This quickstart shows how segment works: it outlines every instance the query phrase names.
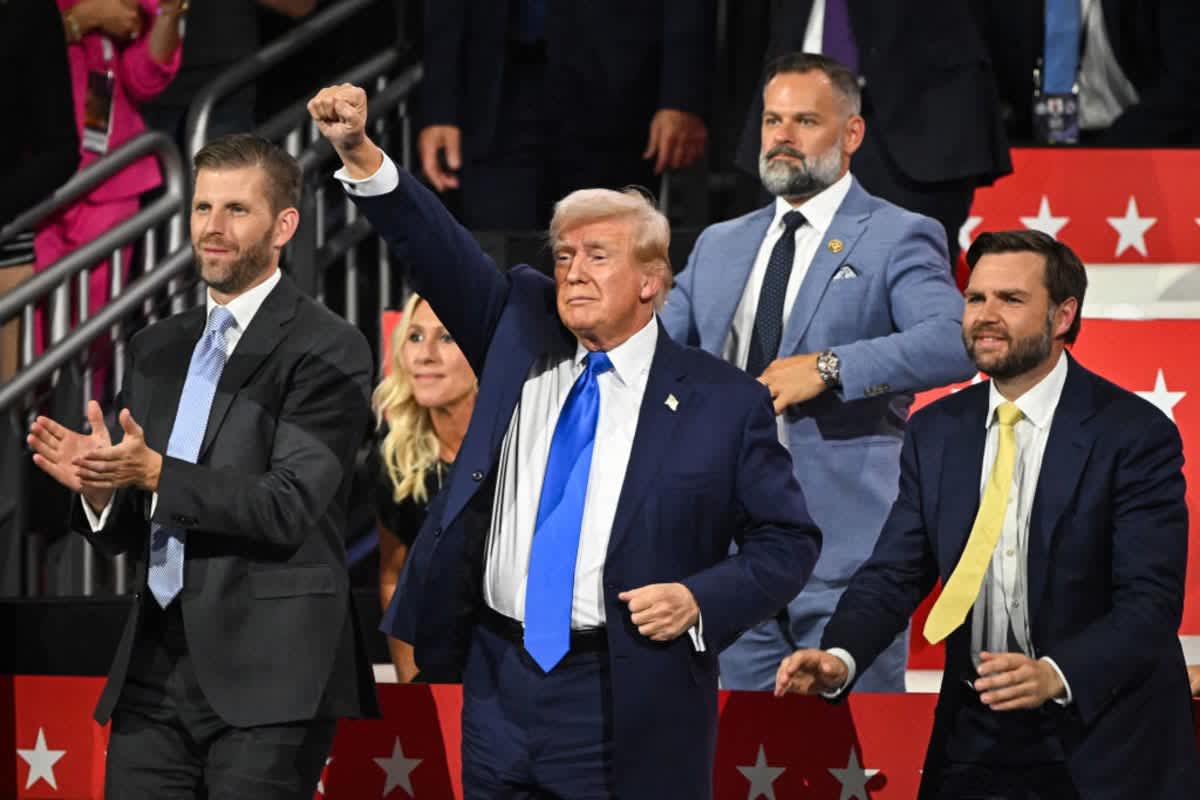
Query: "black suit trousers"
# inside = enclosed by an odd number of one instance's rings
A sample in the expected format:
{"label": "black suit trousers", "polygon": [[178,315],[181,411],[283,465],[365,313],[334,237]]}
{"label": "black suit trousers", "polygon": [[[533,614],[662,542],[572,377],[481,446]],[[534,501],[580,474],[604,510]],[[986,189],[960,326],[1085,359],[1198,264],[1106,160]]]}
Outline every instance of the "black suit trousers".
{"label": "black suit trousers", "polygon": [[272,800],[310,800],[313,796],[335,732],[336,720],[320,720],[242,728],[230,726],[213,711],[199,686],[186,643],[178,602],[164,612],[149,602],[131,659],[129,676],[114,712],[106,765],[105,797],[111,800],[154,797],[163,800],[241,798]]}

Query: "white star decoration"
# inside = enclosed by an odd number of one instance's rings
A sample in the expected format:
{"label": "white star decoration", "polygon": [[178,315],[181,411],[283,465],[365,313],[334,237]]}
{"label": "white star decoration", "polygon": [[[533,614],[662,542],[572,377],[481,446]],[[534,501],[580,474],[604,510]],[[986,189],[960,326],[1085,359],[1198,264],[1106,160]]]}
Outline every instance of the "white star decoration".
{"label": "white star decoration", "polygon": [[324,767],[322,771],[322,778],[318,780],[317,792],[323,795],[325,793],[325,789],[323,781],[323,777],[333,759],[331,758],[326,758]]}
{"label": "white star decoration", "polygon": [[1166,386],[1163,371],[1159,368],[1155,382],[1154,389],[1150,391],[1142,391],[1136,392],[1139,396],[1155,405],[1174,423],[1173,407],[1186,396],[1186,392],[1178,391],[1169,391]]}
{"label": "white star decoration", "polygon": [[1020,222],[1028,229],[1040,231],[1056,239],[1058,233],[1069,221],[1070,217],[1058,217],[1052,216],[1047,195],[1042,195],[1037,216],[1033,217],[1020,217]]}
{"label": "white star decoration", "polygon": [[982,217],[970,216],[966,220],[960,227],[958,235],[958,242],[961,250],[965,252],[970,247],[972,239],[971,235],[976,227],[980,225],[983,219]]}
{"label": "white star decoration", "polygon": [[1116,248],[1115,256],[1119,256],[1129,248],[1135,249],[1143,256],[1147,256],[1147,248],[1145,242],[1145,233],[1157,222],[1157,218],[1140,216],[1135,198],[1130,196],[1124,217],[1108,217],[1107,222],[1119,233],[1119,238]]}
{"label": "white star decoration", "polygon": [[29,772],[24,788],[29,789],[40,780],[44,780],[53,789],[57,789],[56,778],[53,769],[54,765],[65,755],[66,750],[52,750],[47,747],[43,729],[39,727],[35,745],[33,749],[17,749],[17,753],[29,766]]}
{"label": "white star decoration", "polygon": [[842,787],[839,800],[869,800],[866,784],[881,770],[861,767],[855,750],[851,746],[847,765],[845,769],[828,768],[830,773],[841,783]]}
{"label": "white star decoration", "polygon": [[392,756],[385,758],[376,757],[372,759],[385,771],[387,777],[381,798],[385,797],[397,787],[403,788],[410,797],[414,797],[410,774],[423,760],[419,758],[406,758],[399,738],[395,738]]}
{"label": "white star decoration", "polygon": [[760,797],[764,797],[768,800],[776,800],[772,784],[787,768],[769,766],[765,756],[764,746],[759,745],[756,761],[753,766],[737,766],[737,768],[750,783],[746,800],[756,800]]}

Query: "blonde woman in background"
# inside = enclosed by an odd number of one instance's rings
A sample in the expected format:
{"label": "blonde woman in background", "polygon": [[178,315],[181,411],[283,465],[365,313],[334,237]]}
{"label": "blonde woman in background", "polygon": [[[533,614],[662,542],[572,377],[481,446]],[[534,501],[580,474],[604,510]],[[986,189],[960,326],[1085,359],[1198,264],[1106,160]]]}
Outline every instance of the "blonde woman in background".
{"label": "blonde woman in background", "polygon": [[[379,528],[380,600],[385,610],[393,594],[410,547],[424,521],[427,504],[439,490],[467,432],[477,393],[477,381],[468,361],[429,305],[415,294],[409,300],[391,337],[390,369],[374,392],[372,403],[379,432],[378,444],[373,450],[375,508]],[[412,682],[418,671],[410,644],[389,637],[391,656],[400,682]]]}

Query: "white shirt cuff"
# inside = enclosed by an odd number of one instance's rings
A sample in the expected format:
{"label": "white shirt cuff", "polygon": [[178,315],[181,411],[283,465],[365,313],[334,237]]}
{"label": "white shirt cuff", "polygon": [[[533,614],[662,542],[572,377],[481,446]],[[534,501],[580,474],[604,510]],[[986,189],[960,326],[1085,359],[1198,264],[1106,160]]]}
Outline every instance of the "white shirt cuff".
{"label": "white shirt cuff", "polygon": [[703,629],[702,614],[698,614],[698,619],[696,624],[687,630],[688,635],[696,652],[706,652],[706,646],[703,637]]}
{"label": "white shirt cuff", "polygon": [[365,178],[359,179],[351,178],[345,166],[334,173],[334,177],[341,182],[346,193],[352,196],[369,197],[382,195],[392,192],[399,184],[399,173],[395,164],[385,152],[381,165],[373,174]]}
{"label": "white shirt cuff", "polygon": [[827,699],[835,699],[841,696],[845,690],[854,680],[856,676],[856,662],[852,655],[847,651],[841,648],[833,647],[835,648],[829,648],[826,652],[842,661],[845,665],[847,669],[847,676],[845,681],[842,686],[837,689],[830,692],[822,692],[821,696]]}
{"label": "white shirt cuff", "polygon": [[1064,707],[1072,704],[1073,700],[1073,695],[1069,684],[1063,672],[1054,660],[1046,655],[1039,659],[1049,664],[1057,674],[1065,689],[1065,697],[1061,698],[1052,698],[1054,702]]}
{"label": "white shirt cuff", "polygon": [[79,501],[93,533],[98,532],[103,529],[106,524],[115,501],[115,492],[99,515],[92,509],[87,501],[80,494]]}

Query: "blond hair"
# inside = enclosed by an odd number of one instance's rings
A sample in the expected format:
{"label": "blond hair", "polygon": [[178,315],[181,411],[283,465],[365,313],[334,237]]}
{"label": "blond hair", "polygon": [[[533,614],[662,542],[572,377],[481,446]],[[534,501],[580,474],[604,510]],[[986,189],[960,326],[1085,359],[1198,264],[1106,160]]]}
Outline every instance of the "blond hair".
{"label": "blond hair", "polygon": [[425,503],[430,499],[425,477],[428,470],[436,465],[441,478],[440,443],[434,431],[430,411],[417,403],[413,393],[411,376],[404,358],[404,344],[407,340],[413,314],[422,298],[414,293],[405,304],[400,320],[393,330],[390,342],[390,370],[375,389],[372,400],[377,430],[387,423],[388,431],[380,445],[380,457],[393,489],[393,501],[401,502],[410,497],[418,503]]}
{"label": "blond hair", "polygon": [[669,260],[670,227],[665,215],[657,209],[643,191],[633,187],[628,187],[619,191],[607,189],[585,189],[574,191],[556,203],[549,230],[550,245],[552,249],[565,231],[584,225],[614,219],[627,219],[633,224],[631,233],[633,256],[649,273],[660,278],[660,287],[654,301],[655,309],[661,308],[673,283],[673,276]]}

